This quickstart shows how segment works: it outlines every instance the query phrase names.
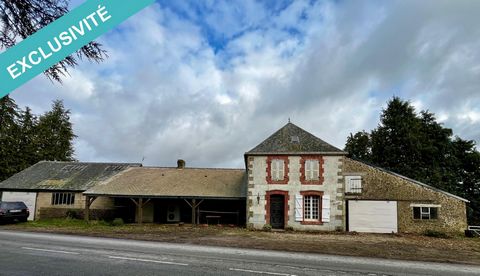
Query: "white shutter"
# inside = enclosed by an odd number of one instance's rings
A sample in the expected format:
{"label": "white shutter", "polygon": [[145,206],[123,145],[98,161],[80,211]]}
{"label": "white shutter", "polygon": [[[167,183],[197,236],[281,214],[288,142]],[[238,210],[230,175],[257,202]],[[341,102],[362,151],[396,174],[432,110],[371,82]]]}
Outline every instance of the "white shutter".
{"label": "white shutter", "polygon": [[271,175],[273,180],[277,180],[278,178],[278,163],[276,159],[273,159],[271,162]]}
{"label": "white shutter", "polygon": [[313,163],[314,166],[313,171],[313,178],[314,180],[318,180],[319,178],[319,162],[318,160],[314,160]]}
{"label": "white shutter", "polygon": [[295,221],[303,221],[303,196],[298,194],[296,195],[295,196]]}
{"label": "white shutter", "polygon": [[279,164],[278,168],[279,172],[278,176],[279,174],[278,180],[283,180],[284,178],[284,160],[277,160],[277,161]]}
{"label": "white shutter", "polygon": [[330,220],[330,196],[328,195],[323,195],[322,200],[322,222],[329,222]]}
{"label": "white shutter", "polygon": [[345,176],[346,186],[346,193],[361,193],[362,189],[362,181],[361,176]]}
{"label": "white shutter", "polygon": [[306,180],[311,180],[312,167],[312,163],[311,160],[306,160],[305,163],[305,174]]}

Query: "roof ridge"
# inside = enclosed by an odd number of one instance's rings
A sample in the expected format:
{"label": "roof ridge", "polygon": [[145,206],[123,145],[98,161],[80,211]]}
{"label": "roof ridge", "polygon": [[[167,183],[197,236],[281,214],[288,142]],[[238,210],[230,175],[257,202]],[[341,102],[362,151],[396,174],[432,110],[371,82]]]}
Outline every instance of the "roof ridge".
{"label": "roof ridge", "polygon": [[139,163],[119,162],[105,162],[85,161],[58,161],[46,160],[42,160],[38,162],[35,164],[42,163],[50,163],[69,164],[90,164],[95,165],[93,164],[112,165],[137,165],[141,166],[142,164],[143,163]]}
{"label": "roof ridge", "polygon": [[[241,168],[214,168],[196,167],[186,167],[184,168],[180,168],[183,170],[240,170],[245,171],[245,169]],[[176,167],[172,167],[154,166],[144,166],[140,168],[157,169],[179,169]]]}
{"label": "roof ridge", "polygon": [[[257,145],[245,153],[245,155],[260,153],[270,153],[275,154],[279,153],[294,152],[321,153],[326,153],[345,154],[343,151],[293,123],[289,122],[276,131]],[[299,137],[295,139],[292,137]]]}

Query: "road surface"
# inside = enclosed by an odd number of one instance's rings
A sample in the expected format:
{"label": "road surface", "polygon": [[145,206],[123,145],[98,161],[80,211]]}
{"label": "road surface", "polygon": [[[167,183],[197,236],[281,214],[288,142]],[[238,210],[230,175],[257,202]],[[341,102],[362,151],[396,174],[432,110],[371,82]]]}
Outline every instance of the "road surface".
{"label": "road surface", "polygon": [[89,237],[39,233],[0,231],[0,275],[195,275],[275,275],[279,276],[302,275],[474,275],[480,275],[480,266],[473,266],[435,263],[400,261],[368,258],[296,253],[193,245]]}

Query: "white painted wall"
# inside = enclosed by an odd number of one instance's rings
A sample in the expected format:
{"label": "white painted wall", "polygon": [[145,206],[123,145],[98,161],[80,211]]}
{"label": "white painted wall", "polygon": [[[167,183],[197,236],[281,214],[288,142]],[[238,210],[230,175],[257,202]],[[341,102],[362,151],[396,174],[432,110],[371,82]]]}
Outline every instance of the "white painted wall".
{"label": "white painted wall", "polygon": [[349,231],[376,233],[398,233],[397,218],[397,201],[383,201],[351,200],[348,203]]}
{"label": "white painted wall", "polygon": [[28,220],[32,221],[33,220],[34,220],[36,204],[36,200],[37,194],[36,192],[12,192],[4,191],[2,194],[2,201],[20,201],[24,202],[29,209],[30,213]]}
{"label": "white painted wall", "polygon": [[[253,227],[260,229],[265,225],[266,221],[265,219],[266,211],[265,207],[266,203],[265,197],[266,191],[273,190],[287,190],[289,193],[289,209],[288,214],[289,220],[285,224],[299,230],[318,230],[333,231],[337,228],[344,230],[344,196],[343,192],[337,193],[338,188],[343,189],[344,184],[343,177],[338,173],[341,172],[342,156],[324,156],[324,175],[324,183],[321,185],[302,185],[300,182],[300,156],[289,156],[289,184],[267,184],[266,180],[267,156],[253,156],[253,162],[248,164],[249,170],[249,186],[248,190],[251,203],[248,207],[248,223],[253,224]],[[321,191],[326,195],[330,195],[330,222],[319,225],[304,225],[299,222],[295,221],[295,195],[300,194],[300,191],[306,191],[308,190]],[[257,196],[261,198],[257,204]],[[336,219],[338,215],[342,219]]]}

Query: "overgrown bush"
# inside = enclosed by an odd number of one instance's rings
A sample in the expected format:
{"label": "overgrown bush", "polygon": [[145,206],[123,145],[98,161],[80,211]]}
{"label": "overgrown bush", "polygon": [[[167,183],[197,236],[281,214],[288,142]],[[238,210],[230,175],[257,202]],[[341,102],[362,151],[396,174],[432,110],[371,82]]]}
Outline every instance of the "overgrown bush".
{"label": "overgrown bush", "polygon": [[71,209],[66,211],[66,217],[70,219],[79,219],[81,218],[77,210]]}
{"label": "overgrown bush", "polygon": [[423,233],[425,236],[439,238],[449,238],[449,237],[446,233],[434,230],[429,229],[425,231]]}
{"label": "overgrown bush", "polygon": [[115,218],[111,223],[112,226],[120,226],[124,225],[124,222],[122,218]]}
{"label": "overgrown bush", "polygon": [[271,231],[272,230],[272,226],[269,224],[265,224],[262,229],[264,230],[262,231]]}
{"label": "overgrown bush", "polygon": [[285,231],[291,231],[289,232],[293,231],[294,231],[294,230],[293,226],[286,226],[285,229]]}

